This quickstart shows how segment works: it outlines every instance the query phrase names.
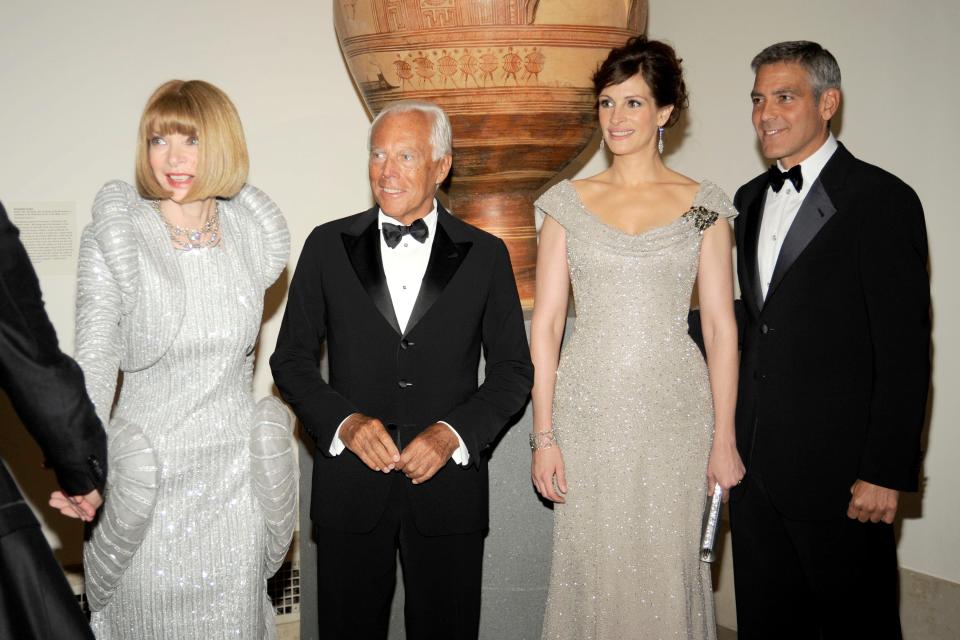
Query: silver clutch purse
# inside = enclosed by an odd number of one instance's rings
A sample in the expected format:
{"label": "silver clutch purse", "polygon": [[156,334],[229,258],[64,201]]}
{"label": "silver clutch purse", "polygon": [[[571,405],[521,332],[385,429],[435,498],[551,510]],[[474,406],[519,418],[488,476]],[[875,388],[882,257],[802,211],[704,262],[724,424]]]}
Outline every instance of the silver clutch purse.
{"label": "silver clutch purse", "polygon": [[714,559],[714,548],[719,524],[723,493],[722,487],[717,483],[714,487],[714,491],[711,500],[707,503],[707,507],[704,514],[700,552],[700,561],[711,563]]}

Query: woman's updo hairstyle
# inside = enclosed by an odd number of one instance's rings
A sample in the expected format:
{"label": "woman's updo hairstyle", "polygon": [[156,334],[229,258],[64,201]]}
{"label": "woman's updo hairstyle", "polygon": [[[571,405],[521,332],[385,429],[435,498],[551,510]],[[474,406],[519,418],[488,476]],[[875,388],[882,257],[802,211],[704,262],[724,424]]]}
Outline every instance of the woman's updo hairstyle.
{"label": "woman's updo hairstyle", "polygon": [[649,88],[658,107],[673,106],[673,110],[665,126],[670,127],[677,121],[681,113],[688,105],[688,96],[683,78],[682,61],[671,46],[663,42],[655,40],[647,40],[643,35],[629,39],[623,47],[613,49],[592,77],[596,97],[600,95],[606,87],[619,84],[638,74],[642,76]]}

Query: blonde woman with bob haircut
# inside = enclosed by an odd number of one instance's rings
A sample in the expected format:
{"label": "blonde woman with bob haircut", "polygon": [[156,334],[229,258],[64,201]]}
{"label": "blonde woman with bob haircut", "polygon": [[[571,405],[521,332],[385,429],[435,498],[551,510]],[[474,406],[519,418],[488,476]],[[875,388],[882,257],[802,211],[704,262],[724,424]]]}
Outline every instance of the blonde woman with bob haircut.
{"label": "blonde woman with bob haircut", "polygon": [[[264,193],[247,184],[248,157],[240,120],[228,96],[208,82],[174,80],[160,86],[148,101],[139,126],[135,188],[121,181],[108,182],[95,197],[93,216],[81,239],[77,301],[77,359],[84,371],[89,392],[109,436],[109,471],[104,510],[84,548],[86,587],[94,632],[100,640],[169,638],[215,640],[223,638],[261,640],[277,635],[265,583],[284,559],[294,529],[296,480],[288,411],[272,396],[255,405],[252,393],[253,360],[266,290],[286,266],[290,238],[281,211]],[[119,371],[123,381],[114,406]]]}

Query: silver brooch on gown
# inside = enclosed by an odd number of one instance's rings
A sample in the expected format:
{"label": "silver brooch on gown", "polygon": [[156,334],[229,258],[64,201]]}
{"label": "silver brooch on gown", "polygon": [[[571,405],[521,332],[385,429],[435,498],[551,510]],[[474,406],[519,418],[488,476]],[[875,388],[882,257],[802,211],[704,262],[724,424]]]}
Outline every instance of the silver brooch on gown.
{"label": "silver brooch on gown", "polygon": [[683,216],[692,218],[694,226],[701,232],[704,231],[715,223],[719,216],[717,212],[706,208],[702,206],[696,206],[687,211]]}

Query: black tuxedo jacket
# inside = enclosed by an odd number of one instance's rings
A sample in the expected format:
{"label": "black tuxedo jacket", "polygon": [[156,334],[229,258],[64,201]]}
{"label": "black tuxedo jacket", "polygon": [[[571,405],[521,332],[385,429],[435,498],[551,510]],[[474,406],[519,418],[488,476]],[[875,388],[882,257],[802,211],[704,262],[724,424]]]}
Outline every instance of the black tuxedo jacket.
{"label": "black tuxedo jacket", "polygon": [[[96,488],[103,492],[106,470],[106,436],[87,395],[79,366],[59,350],[55,333],[44,310],[38,280],[16,231],[0,204],[0,386],[5,391],[22,422],[41,447],[48,462],[54,468],[60,487],[69,495],[84,495]],[[94,639],[59,566],[44,539],[36,519],[0,459],[0,637],[21,639],[60,638],[64,640]]]}
{"label": "black tuxedo jacket", "polygon": [[846,513],[850,486],[858,479],[902,491],[917,490],[921,431],[924,420],[930,370],[930,309],[926,234],[921,203],[912,189],[893,175],[857,159],[841,144],[808,193],[783,243],[765,302],[760,288],[757,261],[757,242],[767,188],[766,173],[738,189],[734,202],[740,213],[735,225],[739,282],[747,313],[741,362],[736,423],[738,447],[749,472],[761,478],[782,514],[799,519],[826,519]]}
{"label": "black tuxedo jacket", "polygon": [[[351,413],[358,412],[381,419],[403,445],[426,427],[440,420],[450,423],[462,437],[471,457],[467,467],[449,461],[428,483],[406,486],[418,530],[427,536],[485,530],[488,520],[488,490],[485,448],[493,442],[509,419],[524,406],[532,383],[532,370],[522,313],[505,244],[497,238],[460,221],[438,206],[438,222],[429,261],[418,297],[404,333],[399,332],[382,265],[376,207],[362,213],[322,225],[309,235],[297,266],[271,366],[277,386],[316,443],[311,518],[319,526],[361,533],[374,528],[387,504],[392,476],[370,470],[349,450],[330,458],[329,448],[339,423]],[[319,372],[321,345],[326,342],[330,380],[324,381]],[[482,348],[486,363],[484,383],[478,387],[477,373]]]}
{"label": "black tuxedo jacket", "polygon": [[[25,426],[40,445],[48,462],[55,470],[60,487],[70,495],[83,495],[96,488],[102,491],[106,472],[106,436],[85,390],[82,373],[74,361],[60,351],[55,332],[46,315],[37,278],[15,229],[0,204],[0,383]],[[0,537],[20,528],[38,524],[6,469],[0,460]]]}

